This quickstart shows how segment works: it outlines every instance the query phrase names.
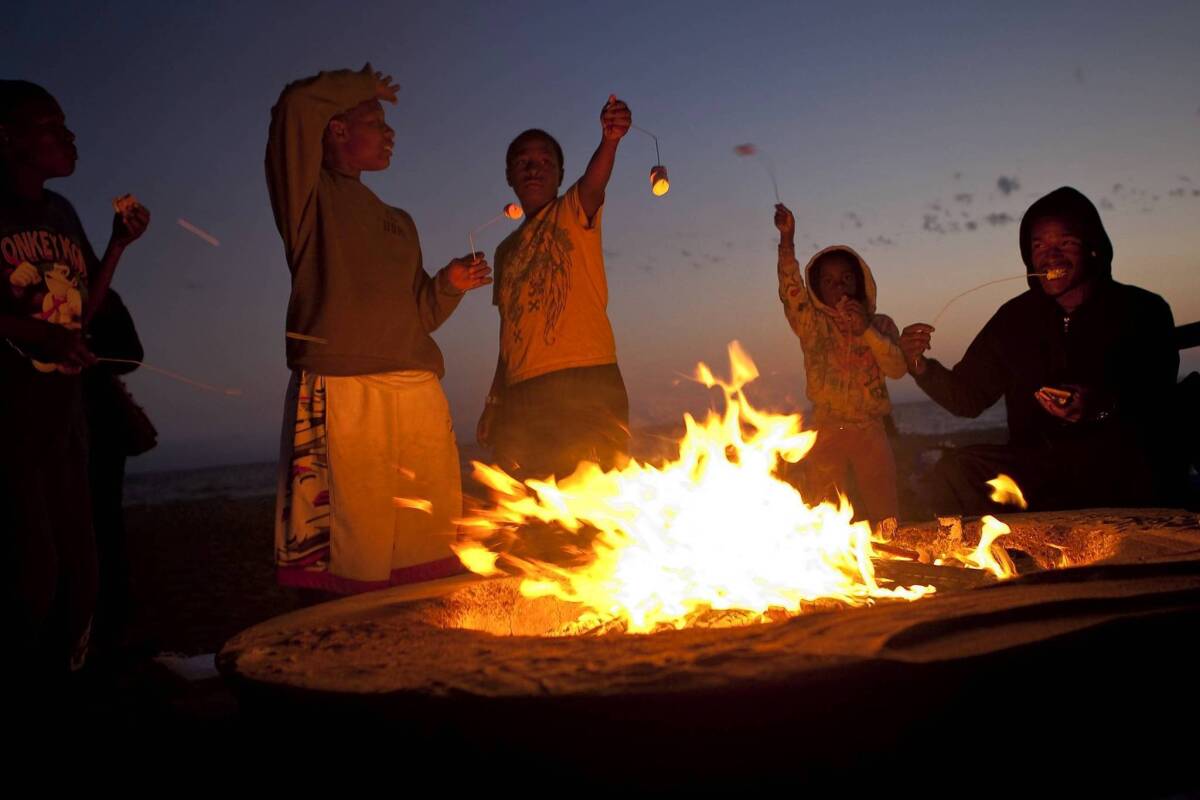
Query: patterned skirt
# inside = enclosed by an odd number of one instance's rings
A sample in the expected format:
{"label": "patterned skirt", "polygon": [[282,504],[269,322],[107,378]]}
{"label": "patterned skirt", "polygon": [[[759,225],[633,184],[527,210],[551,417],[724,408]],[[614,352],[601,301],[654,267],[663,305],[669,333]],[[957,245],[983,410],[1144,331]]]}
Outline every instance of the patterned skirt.
{"label": "patterned skirt", "polygon": [[445,577],[466,571],[448,547],[456,535],[455,521],[461,514],[461,480],[458,455],[448,405],[437,377],[431,372],[409,371],[357,376],[328,376],[296,370],[291,378],[285,408],[275,520],[275,552],[278,580],[284,585],[348,594]]}

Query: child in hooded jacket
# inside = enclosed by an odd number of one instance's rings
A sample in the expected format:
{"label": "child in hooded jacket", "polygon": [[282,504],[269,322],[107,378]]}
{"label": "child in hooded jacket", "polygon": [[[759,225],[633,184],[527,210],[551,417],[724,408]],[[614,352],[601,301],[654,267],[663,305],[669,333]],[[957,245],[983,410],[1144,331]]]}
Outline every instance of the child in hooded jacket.
{"label": "child in hooded jacket", "polygon": [[794,247],[795,220],[791,211],[779,203],[774,220],[780,235],[778,258],[779,295],[789,324],[800,340],[805,360],[807,394],[813,406],[810,422],[818,433],[814,447],[800,463],[800,489],[808,502],[835,501],[839,493],[848,494],[851,474],[860,500],[857,515],[888,527],[894,526],[898,510],[895,462],[883,422],[892,410],[884,376],[897,379],[907,374],[895,323],[885,315],[875,313],[876,286],[868,265],[852,248],[839,244],[816,252],[801,275]]}

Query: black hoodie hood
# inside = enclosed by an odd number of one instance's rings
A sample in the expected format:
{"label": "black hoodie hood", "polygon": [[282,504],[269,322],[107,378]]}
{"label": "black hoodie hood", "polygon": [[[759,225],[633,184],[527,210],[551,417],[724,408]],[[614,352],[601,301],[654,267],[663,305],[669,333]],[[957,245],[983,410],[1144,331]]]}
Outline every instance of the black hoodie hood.
{"label": "black hoodie hood", "polygon": [[[1031,255],[1031,232],[1033,224],[1041,219],[1054,218],[1069,223],[1077,229],[1083,239],[1084,251],[1088,258],[1087,267],[1089,277],[1101,280],[1111,279],[1112,271],[1113,247],[1095,205],[1084,195],[1074,188],[1065,186],[1051,192],[1034,202],[1022,217],[1019,234],[1020,252],[1028,273],[1034,271]],[[1030,288],[1042,291],[1036,278],[1030,277],[1028,281]]]}

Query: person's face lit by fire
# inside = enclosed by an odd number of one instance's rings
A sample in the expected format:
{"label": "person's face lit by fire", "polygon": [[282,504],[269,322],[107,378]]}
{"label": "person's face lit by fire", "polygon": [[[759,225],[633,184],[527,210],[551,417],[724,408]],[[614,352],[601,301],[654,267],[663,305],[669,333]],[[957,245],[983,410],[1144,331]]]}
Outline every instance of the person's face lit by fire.
{"label": "person's face lit by fire", "polygon": [[512,187],[527,215],[531,217],[556,198],[563,176],[563,168],[555,149],[550,142],[540,137],[530,137],[516,146],[506,166],[506,177],[508,185]]}
{"label": "person's face lit by fire", "polygon": [[1087,267],[1088,260],[1083,239],[1075,227],[1066,221],[1054,218],[1044,218],[1032,224],[1030,250],[1034,271],[1041,274],[1038,279],[1042,289],[1049,297],[1056,298],[1086,282],[1089,278]]}
{"label": "person's face lit by fire", "polygon": [[75,142],[75,134],[66,126],[64,112],[52,98],[30,101],[15,117],[13,121],[0,127],[0,146],[6,163],[29,170],[44,179],[70,176],[75,170],[78,154]]}
{"label": "person's face lit by fire", "polygon": [[818,296],[825,305],[836,308],[843,298],[857,299],[858,291],[858,271],[850,261],[843,257],[827,257],[821,261],[816,278]]}
{"label": "person's face lit by fire", "polygon": [[329,122],[326,133],[326,161],[328,165],[346,174],[356,175],[363,171],[380,171],[389,167],[394,145],[394,130],[387,124],[382,104],[377,99],[365,102],[336,117]]}

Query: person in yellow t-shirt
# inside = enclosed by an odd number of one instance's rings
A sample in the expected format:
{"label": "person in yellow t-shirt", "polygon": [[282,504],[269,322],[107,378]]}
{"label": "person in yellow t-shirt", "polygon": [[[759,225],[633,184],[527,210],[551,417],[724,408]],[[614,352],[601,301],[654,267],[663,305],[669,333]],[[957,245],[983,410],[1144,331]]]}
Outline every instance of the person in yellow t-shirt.
{"label": "person in yellow t-shirt", "polygon": [[540,129],[525,130],[512,141],[506,153],[506,177],[527,215],[524,223],[498,246],[494,260],[496,276],[493,298],[500,314],[500,343],[496,373],[476,432],[480,443],[491,447],[498,465],[520,477],[566,476],[582,461],[593,461],[608,469],[621,463],[629,449],[628,399],[617,361],[615,343],[607,312],[608,291],[602,250],[601,219],[605,195],[619,143],[631,126],[631,112],[626,104],[611,95],[601,112],[602,139],[580,179],[562,195],[558,194],[564,175],[562,147],[551,135]]}

